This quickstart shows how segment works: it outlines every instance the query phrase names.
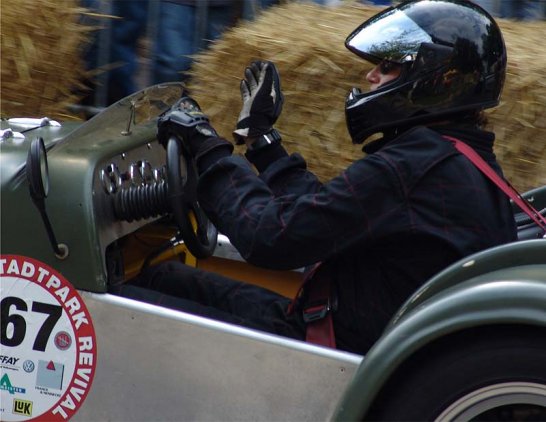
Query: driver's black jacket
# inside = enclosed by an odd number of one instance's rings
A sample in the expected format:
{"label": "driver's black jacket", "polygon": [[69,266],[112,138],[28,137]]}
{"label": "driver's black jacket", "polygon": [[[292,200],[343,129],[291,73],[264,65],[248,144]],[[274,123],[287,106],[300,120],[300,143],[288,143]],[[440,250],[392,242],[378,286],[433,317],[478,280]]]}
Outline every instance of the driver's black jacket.
{"label": "driver's black jacket", "polygon": [[[288,155],[280,144],[270,146],[249,157],[259,171],[259,176],[241,156],[212,157],[217,151],[200,160],[201,175],[198,186],[198,199],[212,221],[250,263],[273,269],[296,269],[322,261],[318,271],[333,281],[337,304],[333,317],[337,347],[363,354],[379,336],[394,313],[409,296],[430,277],[455,261],[474,252],[516,239],[516,228],[509,200],[438,132],[424,127],[416,127],[385,143],[376,152],[356,161],[338,176],[323,184],[306,169],[306,163],[299,154]],[[443,128],[442,132],[458,138],[475,148],[486,161],[500,173],[493,151],[494,134],[476,130],[455,131]]]}

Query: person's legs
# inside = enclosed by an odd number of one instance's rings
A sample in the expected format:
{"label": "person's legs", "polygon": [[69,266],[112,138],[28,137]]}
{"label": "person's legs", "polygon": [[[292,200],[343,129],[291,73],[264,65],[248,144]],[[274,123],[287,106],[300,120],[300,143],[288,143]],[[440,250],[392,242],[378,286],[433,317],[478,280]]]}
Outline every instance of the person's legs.
{"label": "person's legs", "polygon": [[388,6],[392,5],[392,0],[361,0],[361,3],[376,5],[381,6]]}
{"label": "person's legs", "polygon": [[152,57],[152,79],[153,83],[158,83],[185,80],[183,73],[191,67],[191,60],[189,56],[195,52],[194,40],[195,26],[195,7],[183,5],[162,1],[159,6],[159,15]]}
{"label": "person's legs", "polygon": [[475,0],[475,3],[482,7],[484,9],[492,15],[494,16],[498,16],[500,12],[500,8],[498,6],[496,2],[496,0]]}
{"label": "person's legs", "polygon": [[208,40],[215,40],[219,38],[227,28],[231,27],[235,22],[235,11],[232,6],[228,5],[226,6],[215,6],[209,7],[208,16],[207,36]]}
{"label": "person's legs", "polygon": [[543,12],[541,8],[542,6],[539,1],[531,0],[524,1],[522,14],[520,19],[529,20],[539,20],[543,17],[541,12]]}
{"label": "person's legs", "polygon": [[75,88],[75,91],[80,98],[79,103],[84,106],[88,106],[93,107],[106,105],[106,86],[102,86],[102,77],[94,73],[100,66],[104,66],[109,60],[110,51],[101,42],[105,38],[110,38],[110,20],[101,16],[101,14],[109,15],[111,10],[104,10],[107,6],[103,5],[100,0],[80,0],[81,5],[91,13],[85,13],[81,14],[81,25],[95,29],[89,32],[89,37],[87,42],[83,44],[82,58],[85,71],[82,82],[82,87]]}
{"label": "person's legs", "polygon": [[147,270],[129,285],[119,287],[113,292],[124,296],[159,304],[171,308],[210,318],[296,339],[305,339],[304,324],[299,315],[289,316],[285,314],[290,299],[268,290],[228,278],[215,273],[208,272],[184,265],[178,262],[166,262]]}
{"label": "person's legs", "polygon": [[131,94],[137,90],[135,79],[136,72],[138,67],[137,56],[138,41],[145,34],[148,14],[148,4],[147,0],[118,0],[112,2],[112,14],[121,18],[112,20],[112,27],[110,61],[113,63],[119,62],[121,65],[113,69],[109,74],[108,80],[109,94],[108,102],[112,103]]}

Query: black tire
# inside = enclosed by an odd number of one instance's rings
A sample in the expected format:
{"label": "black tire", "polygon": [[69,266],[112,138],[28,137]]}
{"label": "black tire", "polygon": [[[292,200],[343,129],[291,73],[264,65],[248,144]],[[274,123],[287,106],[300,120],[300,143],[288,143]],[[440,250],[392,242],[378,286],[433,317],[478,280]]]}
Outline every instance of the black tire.
{"label": "black tire", "polygon": [[460,333],[431,346],[403,364],[393,380],[387,384],[364,419],[372,421],[381,420],[403,421],[494,420],[513,420],[546,421],[546,330],[523,327],[497,327]]}

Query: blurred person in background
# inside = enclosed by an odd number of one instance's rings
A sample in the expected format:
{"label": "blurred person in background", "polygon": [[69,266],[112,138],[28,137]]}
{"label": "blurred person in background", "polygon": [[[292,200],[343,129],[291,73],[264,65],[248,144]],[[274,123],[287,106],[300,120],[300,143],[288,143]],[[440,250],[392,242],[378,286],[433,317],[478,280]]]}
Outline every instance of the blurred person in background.
{"label": "blurred person in background", "polygon": [[543,0],[475,0],[473,1],[482,7],[494,16],[507,19],[528,20],[544,19],[546,11],[546,2]]}
{"label": "blurred person in background", "polygon": [[389,0],[360,0],[361,3],[366,4],[370,4],[380,6],[389,6],[393,4],[393,1]]}
{"label": "blurred person in background", "polygon": [[[97,0],[82,0],[82,6],[104,17],[88,17],[84,21],[96,27],[92,40],[84,53],[85,68],[93,75],[86,83],[89,88],[82,101],[84,105],[101,107],[109,105],[147,85],[164,82],[185,80],[192,63],[190,56],[207,47],[211,42],[219,37],[225,29],[235,24],[239,18],[253,19],[261,9],[277,4],[278,0],[115,0],[108,2]],[[142,42],[147,36],[149,40],[148,51],[144,52],[149,62],[149,68],[142,70]]]}
{"label": "blurred person in background", "polygon": [[136,77],[139,66],[139,60],[140,54],[139,49],[140,43],[147,33],[149,0],[112,0],[112,13],[115,17],[111,22],[111,33],[109,63],[113,64],[112,68],[108,73],[108,105],[137,91],[138,87]]}
{"label": "blurred person in background", "polygon": [[152,80],[157,83],[161,82],[185,80],[187,76],[185,72],[190,69],[192,63],[191,56],[206,46],[209,42],[218,38],[226,28],[230,27],[242,14],[242,1],[234,8],[233,0],[208,0],[204,2],[199,0],[160,0],[159,5],[159,13],[156,34],[157,40],[152,59]]}
{"label": "blurred person in background", "polygon": [[155,47],[152,59],[152,79],[154,83],[173,81],[183,81],[188,78],[187,71],[191,68],[192,60],[190,56],[207,47],[213,41],[219,38],[224,30],[236,24],[238,20],[244,17],[253,18],[256,11],[255,3],[260,9],[276,4],[279,0],[161,0],[160,4]]}
{"label": "blurred person in background", "polygon": [[[105,74],[98,69],[108,60],[109,52],[105,56],[103,47],[105,36],[110,34],[107,28],[109,24],[101,15],[106,15],[110,13],[109,4],[107,11],[101,0],[81,0],[81,5],[88,11],[92,13],[83,13],[81,24],[87,27],[94,28],[94,30],[90,32],[88,41],[84,46],[82,53],[82,59],[85,72],[82,82],[82,88],[77,90],[77,95],[80,97],[79,104],[85,108],[94,109],[94,108],[106,105],[106,97],[97,89],[102,83],[104,86],[104,78],[99,73]],[[88,113],[90,118],[97,110]]]}
{"label": "blurred person in background", "polygon": [[[356,160],[338,176],[324,183],[308,170],[304,158],[298,153],[288,154],[275,127],[284,103],[279,74],[272,62],[255,61],[246,69],[240,86],[243,105],[234,133],[236,142],[246,144],[246,159],[232,154],[233,144],[218,136],[207,117],[188,96],[158,119],[158,139],[164,146],[174,134],[196,160],[199,176],[197,191],[199,203],[220,232],[226,234],[245,260],[260,267],[282,270],[306,267],[304,284],[295,301],[265,289],[173,261],[150,267],[132,282],[120,287],[126,296],[159,295],[163,305],[250,328],[363,354],[376,342],[396,310],[428,279],[459,259],[481,250],[516,240],[516,228],[510,200],[458,151],[447,137],[455,137],[474,149],[499,175],[503,174],[492,150],[496,135],[483,129],[483,110],[498,105],[506,72],[506,52],[500,28],[483,9],[465,0],[412,0],[382,11],[359,26],[346,38],[346,48],[375,67],[365,76],[370,90],[351,89],[345,104],[347,127],[354,143],[365,143],[363,149],[368,155]],[[164,295],[171,297],[169,306]]]}
{"label": "blurred person in background", "polygon": [[90,117],[101,108],[109,105],[128,95],[132,94],[140,88],[137,79],[137,73],[139,69],[141,53],[139,50],[141,41],[147,36],[150,0],[82,0],[81,5],[94,14],[84,16],[83,23],[96,28],[91,34],[91,39],[84,52],[83,59],[88,76],[84,82],[88,89],[82,93],[81,105],[91,108]]}

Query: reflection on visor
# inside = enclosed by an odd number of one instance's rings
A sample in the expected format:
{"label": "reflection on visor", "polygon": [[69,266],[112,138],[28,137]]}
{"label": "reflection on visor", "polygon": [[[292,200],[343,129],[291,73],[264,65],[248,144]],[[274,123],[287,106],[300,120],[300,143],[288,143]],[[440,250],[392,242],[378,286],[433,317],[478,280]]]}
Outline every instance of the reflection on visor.
{"label": "reflection on visor", "polygon": [[357,54],[376,63],[384,59],[400,63],[406,61],[415,59],[421,43],[429,43],[432,41],[429,35],[403,12],[399,10],[390,10],[369,20],[356,29],[346,40],[346,47]]}

